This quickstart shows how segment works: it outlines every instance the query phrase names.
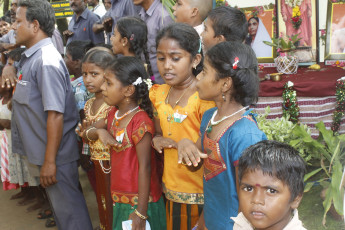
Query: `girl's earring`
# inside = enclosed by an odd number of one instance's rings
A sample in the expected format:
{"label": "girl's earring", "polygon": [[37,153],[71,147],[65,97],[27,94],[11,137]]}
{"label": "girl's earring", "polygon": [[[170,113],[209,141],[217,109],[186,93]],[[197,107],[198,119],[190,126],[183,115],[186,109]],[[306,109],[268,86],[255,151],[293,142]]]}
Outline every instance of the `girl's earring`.
{"label": "girl's earring", "polygon": [[225,93],[222,93],[222,97],[224,101],[225,102],[226,102],[226,98],[224,94]]}
{"label": "girl's earring", "polygon": [[125,46],[124,42],[123,45],[122,43],[123,47]]}

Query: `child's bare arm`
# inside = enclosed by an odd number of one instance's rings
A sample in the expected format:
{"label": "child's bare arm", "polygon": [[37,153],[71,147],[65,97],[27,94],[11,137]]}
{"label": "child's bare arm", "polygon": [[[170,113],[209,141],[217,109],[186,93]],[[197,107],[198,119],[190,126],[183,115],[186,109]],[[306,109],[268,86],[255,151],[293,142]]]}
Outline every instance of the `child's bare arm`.
{"label": "child's bare arm", "polygon": [[[150,191],[151,171],[151,134],[147,132],[144,136],[136,146],[136,150],[139,164],[138,181],[138,201],[137,212],[146,217],[147,215],[148,203]],[[146,221],[138,216],[134,211],[129,217],[133,222],[132,229],[135,230],[141,229],[145,229]]]}
{"label": "child's bare arm", "polygon": [[160,121],[159,119],[155,117],[154,120],[154,122],[156,133],[153,139],[152,140],[152,144],[155,149],[160,153],[162,153],[163,149],[166,148],[177,148],[177,143],[173,140],[170,138],[163,137],[163,133],[160,126]]}
{"label": "child's bare arm", "polygon": [[207,154],[202,153],[201,150],[201,139],[200,136],[196,143],[193,142],[193,141],[186,138],[182,139],[178,144],[178,163],[182,163],[183,160],[189,167],[193,164],[193,166],[197,167],[201,160],[201,158],[207,158]]}
{"label": "child's bare arm", "polygon": [[11,120],[5,119],[0,119],[0,125],[1,129],[11,129]]}

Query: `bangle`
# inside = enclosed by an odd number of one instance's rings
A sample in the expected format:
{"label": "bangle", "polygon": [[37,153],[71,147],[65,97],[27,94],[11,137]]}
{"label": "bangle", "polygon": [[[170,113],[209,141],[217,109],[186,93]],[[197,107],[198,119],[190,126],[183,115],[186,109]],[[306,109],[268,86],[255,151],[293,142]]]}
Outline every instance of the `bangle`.
{"label": "bangle", "polygon": [[88,134],[90,130],[97,129],[94,127],[90,127],[85,133],[85,135],[88,141],[93,141],[89,138]]}
{"label": "bangle", "polygon": [[145,216],[140,213],[136,208],[134,211],[136,215],[140,218],[144,220],[147,220],[148,218],[148,216]]}

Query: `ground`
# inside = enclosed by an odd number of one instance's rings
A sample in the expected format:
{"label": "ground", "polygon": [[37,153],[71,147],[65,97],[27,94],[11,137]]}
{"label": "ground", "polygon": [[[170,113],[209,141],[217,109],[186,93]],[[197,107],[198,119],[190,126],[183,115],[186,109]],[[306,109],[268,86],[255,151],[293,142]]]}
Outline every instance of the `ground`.
{"label": "ground", "polygon": [[[45,220],[39,220],[36,218],[37,212],[26,213],[27,206],[16,206],[17,200],[9,200],[10,197],[18,191],[4,191],[0,188],[0,230],[41,230],[48,229],[44,227]],[[342,222],[334,220],[331,216],[327,216],[327,228],[322,227],[322,220],[323,212],[322,201],[319,195],[321,190],[320,186],[314,188],[309,192],[304,195],[302,202],[299,208],[299,212],[300,218],[303,222],[307,230],[345,230],[345,226]],[[86,175],[83,171],[80,170],[80,179],[86,199],[92,221],[94,227],[99,224],[98,217],[98,211],[95,196],[91,188]],[[49,228],[55,230],[58,228]]]}

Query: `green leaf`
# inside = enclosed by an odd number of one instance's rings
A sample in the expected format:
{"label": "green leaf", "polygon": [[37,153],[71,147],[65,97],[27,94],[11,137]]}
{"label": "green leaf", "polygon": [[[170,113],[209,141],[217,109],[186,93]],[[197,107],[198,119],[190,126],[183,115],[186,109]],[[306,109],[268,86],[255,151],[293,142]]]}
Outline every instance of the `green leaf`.
{"label": "green leaf", "polygon": [[[176,18],[174,17],[172,7],[175,5],[176,1],[177,0],[161,0],[163,6],[165,6],[165,7],[169,13],[172,19]],[[163,14],[163,11],[162,12]]]}
{"label": "green leaf", "polygon": [[319,168],[309,173],[304,176],[304,181],[307,181],[308,179],[316,174],[322,170],[322,168]]}
{"label": "green leaf", "polygon": [[312,187],[313,187],[314,183],[315,182],[311,182],[306,184],[304,189],[304,193],[309,192]]}
{"label": "green leaf", "polygon": [[332,197],[331,195],[332,191],[330,187],[329,188],[328,187],[326,191],[325,200],[323,201],[324,213],[323,220],[322,222],[325,227],[326,221],[326,217],[327,213],[329,210],[332,204]]}
{"label": "green leaf", "polygon": [[271,42],[267,41],[263,41],[263,43],[269,46],[276,47],[277,47],[277,44],[275,44]]}
{"label": "green leaf", "polygon": [[281,40],[281,44],[283,49],[287,49],[291,47],[282,39]]}
{"label": "green leaf", "polygon": [[323,122],[322,121],[318,123],[314,126],[320,131],[320,136],[321,134],[324,141],[325,141],[329,149],[334,149],[334,142],[336,138],[333,134],[333,131],[329,130],[327,130]]}
{"label": "green leaf", "polygon": [[332,193],[333,203],[335,208],[337,212],[341,215],[343,214],[343,193],[339,188],[340,182],[341,184],[342,174],[342,166],[340,162],[341,161],[336,161],[334,164],[331,182]]}
{"label": "green leaf", "polygon": [[333,163],[333,162],[336,158],[340,152],[340,142],[338,142],[338,143],[335,150],[334,149],[333,155],[330,162],[330,171]]}

